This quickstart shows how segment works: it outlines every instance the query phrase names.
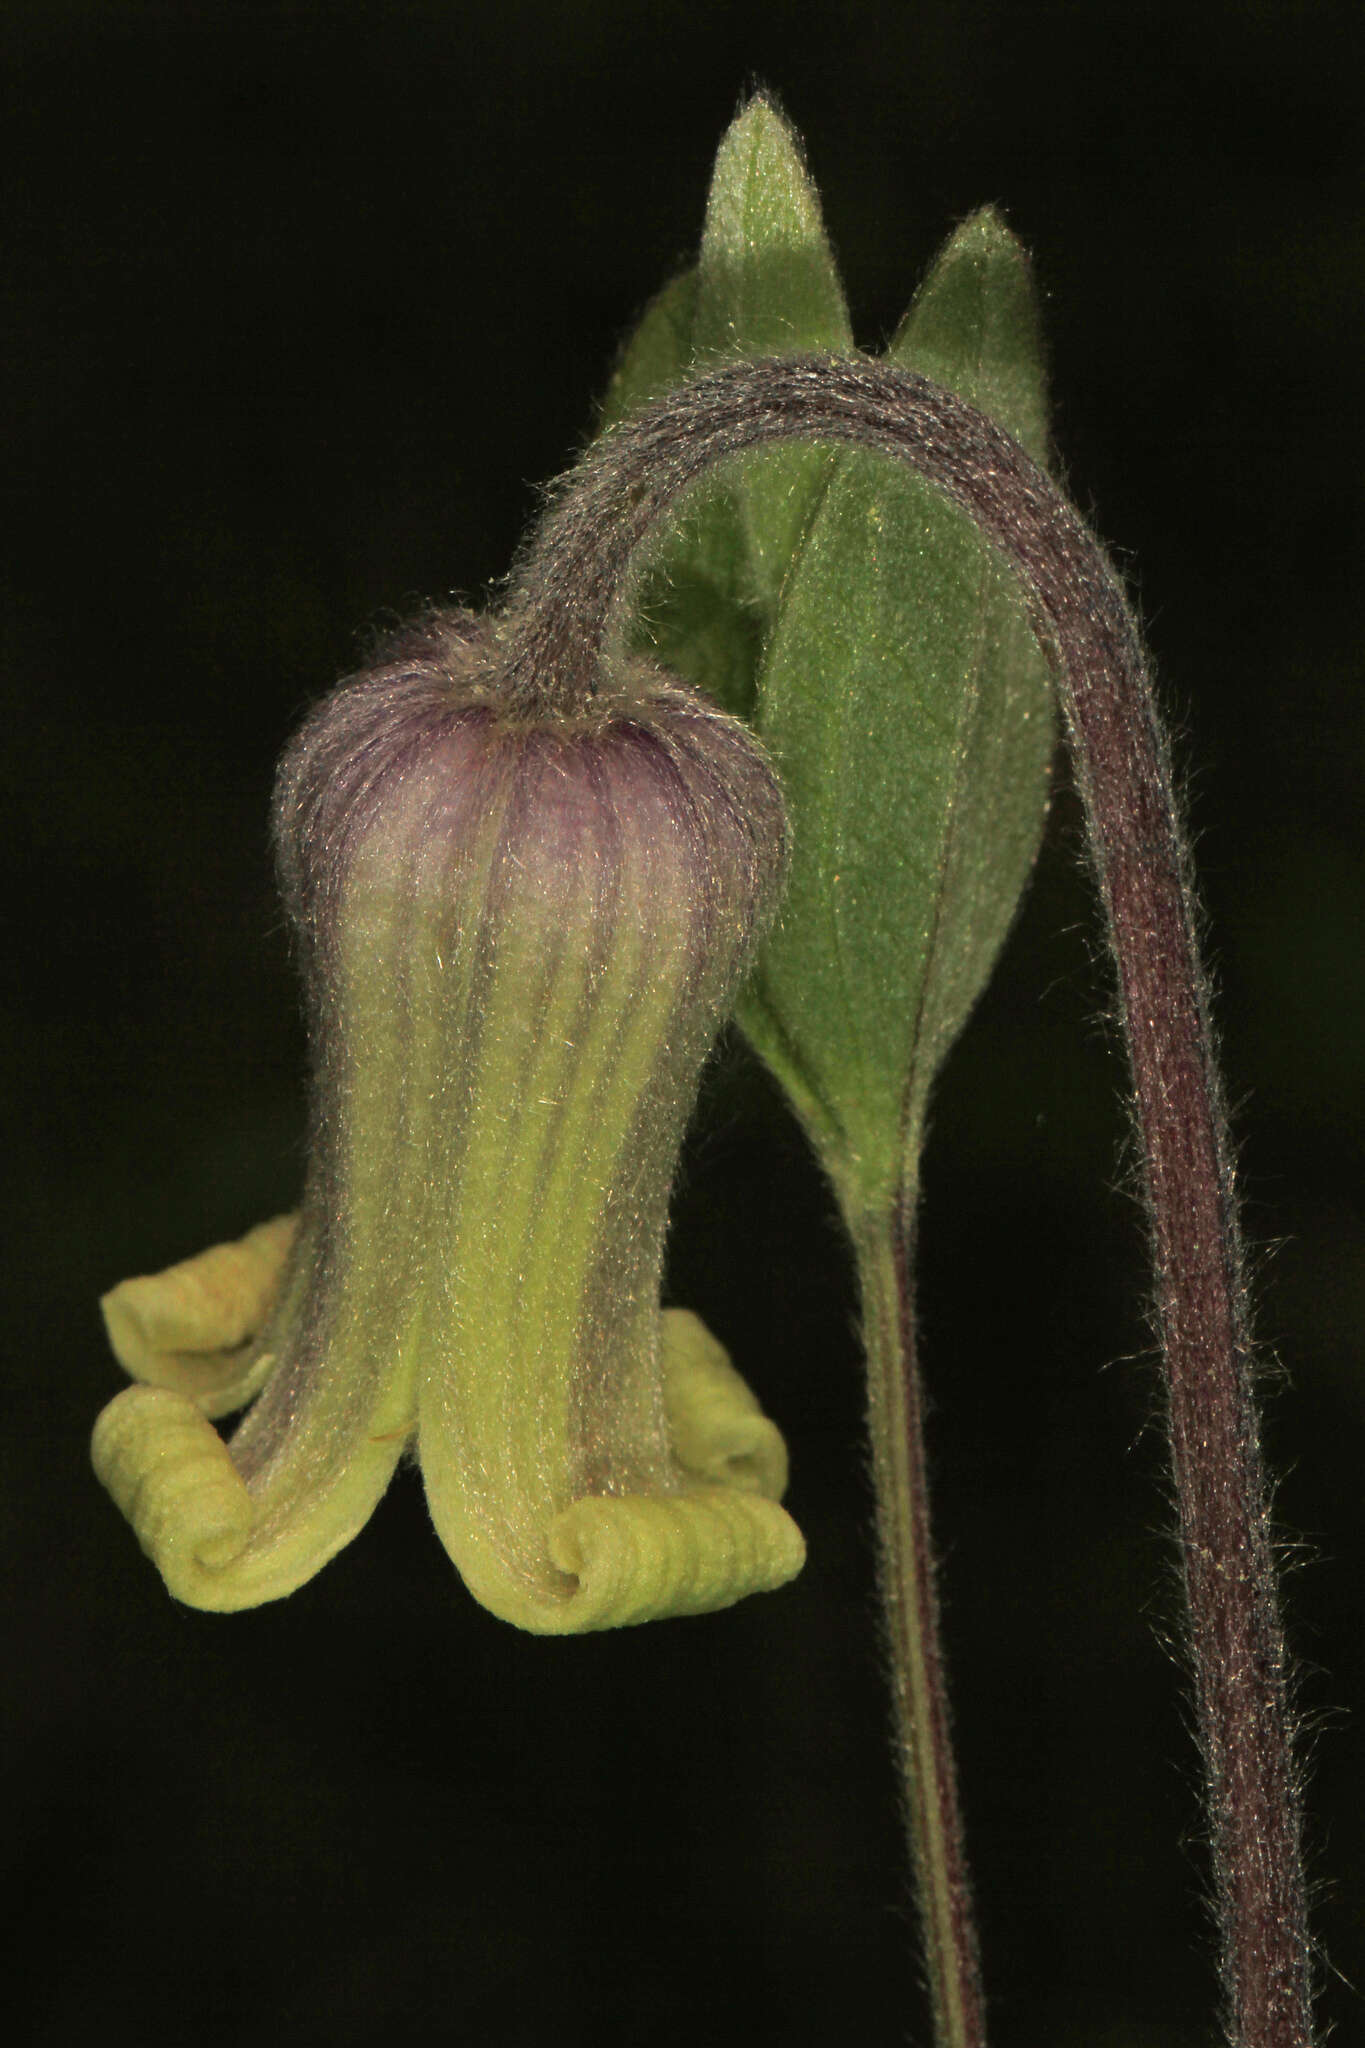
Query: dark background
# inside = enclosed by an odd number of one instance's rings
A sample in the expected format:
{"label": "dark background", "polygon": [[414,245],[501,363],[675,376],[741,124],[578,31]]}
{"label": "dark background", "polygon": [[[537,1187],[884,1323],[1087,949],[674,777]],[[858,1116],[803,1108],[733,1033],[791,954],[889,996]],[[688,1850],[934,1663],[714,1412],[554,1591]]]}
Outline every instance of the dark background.
{"label": "dark background", "polygon": [[[1311,1738],[1317,1922],[1340,1971],[1365,1972],[1365,1511],[1361,763],[1361,63],[1347,5],[918,6],[679,4],[10,5],[3,12],[8,546],[4,598],[11,995],[7,1012],[4,1807],[20,1968],[5,1984],[24,2041],[620,2043],[926,2041],[884,1735],[851,1286],[829,1205],[780,1109],[734,1047],[714,1073],[679,1189],[671,1287],[712,1321],[788,1432],[810,1564],[796,1588],[717,1617],[564,1644],[521,1637],[473,1606],[429,1531],[416,1477],[405,1472],[359,1541],[290,1601],[230,1619],[176,1609],[87,1470],[88,1427],[119,1383],[93,1308],[103,1288],[240,1231],[293,1199],[300,1171],[302,1040],[264,836],[273,757],[309,698],[355,663],[361,631],[424,596],[477,592],[504,571],[541,479],[564,466],[637,310],[696,244],[712,152],[747,83],[772,85],[805,136],[863,344],[883,342],[938,241],[970,207],[996,199],[1037,257],[1066,474],[1135,582],[1188,769],[1268,1351],[1280,1367],[1267,1422],[1284,1528],[1302,1542],[1288,1596]],[[1214,2038],[1194,1766],[1171,1641],[1178,1617],[1138,1214],[1123,1184],[1121,1095],[1072,803],[1062,796],[1026,913],[942,1086],[926,1173],[922,1305],[957,1727],[998,2048],[1193,2048]],[[1361,2001],[1330,1976],[1323,2007],[1356,2039]]]}

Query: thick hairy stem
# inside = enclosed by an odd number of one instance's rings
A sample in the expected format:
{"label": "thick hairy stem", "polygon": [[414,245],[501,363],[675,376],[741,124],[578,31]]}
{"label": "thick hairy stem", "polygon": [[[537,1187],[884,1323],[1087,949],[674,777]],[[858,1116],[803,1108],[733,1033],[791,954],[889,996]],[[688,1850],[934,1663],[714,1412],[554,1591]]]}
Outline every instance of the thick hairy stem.
{"label": "thick hairy stem", "polygon": [[878,450],[907,463],[963,508],[1023,579],[1038,634],[1053,659],[1114,957],[1134,1080],[1136,1120],[1151,1229],[1200,1742],[1204,1761],[1229,2039],[1239,2048],[1306,2048],[1311,2040],[1309,1950],[1282,1633],[1253,1390],[1244,1278],[1224,1109],[1213,1053],[1186,853],[1167,752],[1134,622],[1109,564],[1072,506],[1016,443],[956,396],[909,372],[850,358],[736,364],[682,387],[605,437],[581,464],[532,541],[503,620],[504,651],[529,716],[548,703],[588,710],[620,619],[636,553],[671,500],[716,460],[792,437]]}
{"label": "thick hairy stem", "polygon": [[882,1596],[892,1673],[897,1736],[937,2048],[984,2048],[986,2034],[978,1951],[959,1806],[940,1633],[924,1444],[922,1391],[915,1346],[911,1228],[908,1215],[870,1217],[854,1227],[868,1371],[868,1409],[878,1507]]}

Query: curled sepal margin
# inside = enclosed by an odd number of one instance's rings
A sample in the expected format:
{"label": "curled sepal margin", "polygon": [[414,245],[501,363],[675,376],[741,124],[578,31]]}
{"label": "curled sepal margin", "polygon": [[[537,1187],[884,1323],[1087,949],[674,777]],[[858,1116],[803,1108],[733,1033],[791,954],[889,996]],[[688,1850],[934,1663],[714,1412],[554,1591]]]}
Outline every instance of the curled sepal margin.
{"label": "curled sepal margin", "polygon": [[[411,1378],[370,1365],[347,1385],[329,1383],[268,1457],[251,1456],[251,1437],[244,1425],[229,1446],[208,1419],[251,1397],[279,1371],[278,1345],[267,1336],[298,1309],[312,1248],[293,1215],[255,1229],[236,1245],[218,1246],[165,1272],[121,1284],[102,1303],[119,1359],[144,1382],[120,1393],[99,1416],[92,1439],[92,1463],[176,1599],[220,1612],[250,1607],[294,1591],[361,1530],[385,1490],[412,1432]],[[225,1370],[216,1342],[224,1328],[246,1331],[248,1365]]]}
{"label": "curled sepal margin", "polygon": [[184,1395],[206,1416],[217,1418],[244,1406],[260,1390],[273,1361],[252,1345],[278,1295],[281,1271],[298,1229],[296,1214],[272,1217],[236,1241],[217,1245],[158,1274],[133,1277],[106,1293],[100,1304],[109,1341],[119,1363],[131,1378]]}
{"label": "curled sepal margin", "polygon": [[[234,1333],[234,1354],[267,1323],[279,1297],[299,1218],[288,1214],[164,1271],[121,1283],[101,1304],[121,1362],[143,1382],[117,1396],[99,1416],[92,1447],[94,1467],[176,1598],[200,1608],[223,1611],[255,1605],[292,1590],[355,1535],[373,1510],[411,1434],[411,1425],[353,1443],[344,1475],[299,1515],[262,1489],[254,1494],[207,1415],[221,1412],[221,1386],[205,1390],[227,1331]],[[672,1497],[582,1498],[555,1517],[544,1534],[556,1598],[513,1597],[490,1582],[485,1605],[540,1634],[578,1632],[721,1608],[756,1590],[788,1582],[804,1562],[803,1539],[779,1502],[788,1481],[786,1444],[716,1340],[692,1312],[670,1308],[659,1315],[659,1337],[667,1428],[685,1490]]]}

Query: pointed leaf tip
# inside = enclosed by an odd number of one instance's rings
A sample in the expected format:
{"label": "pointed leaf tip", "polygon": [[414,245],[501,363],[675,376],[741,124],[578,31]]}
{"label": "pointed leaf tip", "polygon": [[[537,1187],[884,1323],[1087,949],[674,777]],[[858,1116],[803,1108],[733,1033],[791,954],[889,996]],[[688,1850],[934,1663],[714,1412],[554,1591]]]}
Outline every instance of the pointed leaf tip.
{"label": "pointed leaf tip", "polygon": [[[624,350],[603,407],[603,427],[676,384],[707,358],[852,351],[852,333],[841,285],[799,139],[771,97],[760,91],[745,104],[722,138],[712,172],[699,264],[655,297]],[[688,506],[642,582],[633,644],[693,679],[740,717],[751,714],[759,649],[776,612],[783,577],[823,491],[833,458],[827,449],[783,448],[752,457],[741,476],[718,481]]]}
{"label": "pointed leaf tip", "polygon": [[825,231],[818,193],[807,171],[799,138],[770,100],[756,96],[738,115],[719,145],[709,190],[700,256],[695,345],[698,354],[719,353],[753,356],[823,349],[839,352],[853,345],[842,288]]}
{"label": "pointed leaf tip", "polygon": [[965,219],[944,244],[922,282],[888,352],[888,358],[953,388],[1016,436],[1037,461],[1045,461],[1049,450],[1045,355],[1029,256],[996,207],[987,205]]}
{"label": "pointed leaf tip", "polygon": [[[842,285],[824,226],[818,192],[808,173],[799,139],[773,103],[760,95],[747,104],[721,140],[710,186],[699,261],[694,341],[695,359],[850,352],[854,342]],[[769,451],[748,463],[735,491],[744,543],[735,592],[741,602],[755,606],[766,624],[773,618],[786,571],[826,484],[833,459],[829,451],[791,448]]]}

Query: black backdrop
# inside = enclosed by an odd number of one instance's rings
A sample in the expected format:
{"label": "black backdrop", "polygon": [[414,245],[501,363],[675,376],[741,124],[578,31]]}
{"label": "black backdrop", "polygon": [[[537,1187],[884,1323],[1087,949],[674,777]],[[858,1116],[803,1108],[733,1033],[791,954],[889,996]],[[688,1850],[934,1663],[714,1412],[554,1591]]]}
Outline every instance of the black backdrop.
{"label": "black backdrop", "polygon": [[[8,547],[5,568],[9,959],[4,1469],[5,1833],[21,1968],[5,1980],[25,2041],[637,2043],[925,2039],[884,1737],[851,1287],[828,1204],[781,1110],[734,1046],[714,1070],[678,1191],[670,1288],[711,1320],[788,1430],[811,1563],[795,1589],[715,1618],[563,1644],[524,1639],[472,1605],[437,1546],[408,1473],[352,1548],[289,1602],[226,1620],[174,1608],[87,1470],[88,1425],[118,1383],[92,1305],[104,1286],[236,1232],[291,1200],[299,1176],[301,1034],[264,840],[272,759],[307,699],[354,663],[360,631],[423,596],[477,592],[505,569],[540,479],[564,465],[632,317],[696,243],[711,154],[748,81],[772,85],[805,135],[864,344],[880,344],[954,219],[994,198],[1037,255],[1066,471],[1136,583],[1189,770],[1267,1341],[1281,1367],[1268,1422],[1285,1527],[1305,1540],[1290,1599],[1314,1754],[1312,1809],[1322,1931],[1347,1976],[1365,1970],[1365,1655],[1360,1632],[1365,1421],[1360,767],[1360,40],[1346,5],[808,5],[682,4],[116,5],[13,0],[3,13]],[[1177,1612],[1137,1212],[1123,1186],[1121,1075],[1105,1030],[1073,806],[1063,794],[1025,916],[940,1090],[925,1185],[923,1316],[957,1723],[998,2048],[1181,2048],[1213,2038],[1192,1757],[1170,1644]],[[1352,2039],[1360,2003],[1333,1978],[1326,2003]]]}

